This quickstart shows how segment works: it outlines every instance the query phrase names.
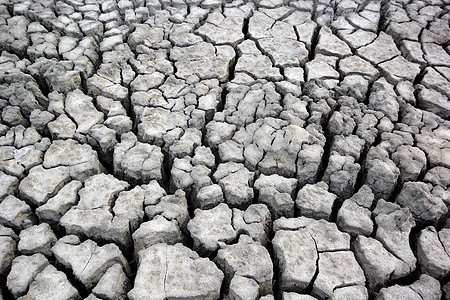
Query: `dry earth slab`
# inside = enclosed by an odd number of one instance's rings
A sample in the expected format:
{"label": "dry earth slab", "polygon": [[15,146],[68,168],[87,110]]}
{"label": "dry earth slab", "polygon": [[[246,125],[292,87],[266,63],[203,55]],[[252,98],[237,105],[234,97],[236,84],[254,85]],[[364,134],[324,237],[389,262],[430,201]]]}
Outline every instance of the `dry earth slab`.
{"label": "dry earth slab", "polygon": [[450,222],[449,217],[450,193],[450,37],[448,1],[278,0],[232,1],[210,0],[31,0],[0,0],[0,299],[176,299],[283,300],[316,299],[450,299]]}

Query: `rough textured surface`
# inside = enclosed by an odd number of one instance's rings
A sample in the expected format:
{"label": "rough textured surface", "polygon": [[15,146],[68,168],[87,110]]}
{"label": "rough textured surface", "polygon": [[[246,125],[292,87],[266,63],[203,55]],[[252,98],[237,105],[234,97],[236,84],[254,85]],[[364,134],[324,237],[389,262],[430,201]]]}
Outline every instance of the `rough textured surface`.
{"label": "rough textured surface", "polygon": [[93,287],[105,273],[108,268],[116,263],[120,263],[124,269],[128,269],[128,264],[118,247],[113,244],[108,244],[100,247],[94,242],[90,240],[80,243],[80,240],[75,236],[69,235],[59,240],[52,249],[53,254],[59,263],[70,269],[74,276],[82,283],[89,288]]}
{"label": "rough textured surface", "polygon": [[424,273],[431,275],[439,279],[445,277],[450,271],[450,256],[448,252],[449,246],[449,240],[447,236],[445,239],[445,233],[446,229],[443,229],[443,235],[441,232],[437,233],[435,228],[430,226],[424,229],[419,235],[417,249],[418,261]]}
{"label": "rough textured surface", "polygon": [[169,246],[165,244],[157,244],[139,252],[139,264],[134,287],[128,294],[129,299],[141,299],[147,297],[154,299],[178,298],[195,299],[219,299],[221,282],[224,276],[222,272],[210,261],[206,258],[201,258],[193,251],[179,244],[173,246]]}
{"label": "rough textured surface", "polygon": [[375,299],[396,299],[408,297],[406,298],[410,299],[434,299],[436,300],[441,299],[442,293],[440,289],[440,285],[439,281],[432,277],[423,273],[418,280],[411,284],[407,286],[403,286],[395,285],[388,288],[383,288]]}
{"label": "rough textured surface", "polygon": [[259,287],[259,294],[264,295],[272,293],[273,266],[270,257],[270,255],[266,248],[261,245],[257,242],[252,241],[252,239],[246,235],[242,235],[237,244],[227,246],[219,250],[215,261],[225,274],[225,280],[228,281],[235,276],[241,276],[250,278],[256,281]]}
{"label": "rough textured surface", "polygon": [[263,299],[441,299],[449,297],[450,243],[450,101],[450,37],[448,1],[278,0],[63,0],[3,0],[0,9],[0,299],[222,299],[226,300]]}
{"label": "rough textured surface", "polygon": [[236,232],[232,225],[232,210],[225,204],[223,203],[209,210],[195,210],[195,216],[188,224],[187,228],[194,241],[194,249],[203,254],[209,254],[221,246],[232,241],[236,236]]}
{"label": "rough textured surface", "polygon": [[9,290],[10,290],[14,297],[18,297],[24,295],[27,291],[29,286],[32,282],[37,274],[38,274],[45,268],[50,264],[45,257],[41,254],[34,254],[31,256],[25,256],[25,255],[16,257],[12,262],[11,271],[8,275],[7,280],[7,286]]}
{"label": "rough textured surface", "polygon": [[26,229],[22,230],[19,236],[18,250],[23,254],[29,254],[40,253],[50,257],[51,253],[51,249],[54,244],[57,240],[55,235],[47,223],[41,223],[43,224],[33,226]]}
{"label": "rough textured surface", "polygon": [[27,299],[44,299],[48,298],[55,299],[76,299],[80,296],[77,291],[71,284],[67,277],[63,272],[59,271],[52,265],[48,265],[42,272],[38,273],[32,282],[29,286],[27,294],[22,298]]}

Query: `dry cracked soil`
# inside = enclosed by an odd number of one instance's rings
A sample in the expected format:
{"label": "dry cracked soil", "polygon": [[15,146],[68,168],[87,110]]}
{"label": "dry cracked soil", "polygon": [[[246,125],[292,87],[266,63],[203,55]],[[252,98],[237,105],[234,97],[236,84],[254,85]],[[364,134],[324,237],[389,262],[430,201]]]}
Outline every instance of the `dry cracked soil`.
{"label": "dry cracked soil", "polygon": [[450,189],[450,101],[450,2],[446,0],[257,0],[253,1],[185,0],[0,0],[0,299],[90,299],[210,300],[404,299],[431,300],[450,299]]}

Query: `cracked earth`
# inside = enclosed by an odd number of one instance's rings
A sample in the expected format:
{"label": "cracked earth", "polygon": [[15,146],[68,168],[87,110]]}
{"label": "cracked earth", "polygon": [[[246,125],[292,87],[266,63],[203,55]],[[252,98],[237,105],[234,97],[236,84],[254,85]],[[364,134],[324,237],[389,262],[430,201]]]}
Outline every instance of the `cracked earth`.
{"label": "cracked earth", "polygon": [[248,1],[192,0],[36,0],[32,1],[0,0],[0,299],[117,299],[186,300],[209,299],[247,300],[366,299],[450,299],[450,189],[450,32],[449,0],[330,0],[262,0]]}

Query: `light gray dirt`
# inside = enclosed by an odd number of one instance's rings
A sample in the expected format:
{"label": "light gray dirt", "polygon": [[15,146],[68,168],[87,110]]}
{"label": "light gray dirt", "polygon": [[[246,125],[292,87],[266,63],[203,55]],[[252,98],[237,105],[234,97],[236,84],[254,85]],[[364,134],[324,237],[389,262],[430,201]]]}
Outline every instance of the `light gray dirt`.
{"label": "light gray dirt", "polygon": [[450,2],[446,0],[251,0],[0,0],[0,299],[61,299],[244,300],[351,299],[450,299],[450,188]]}

